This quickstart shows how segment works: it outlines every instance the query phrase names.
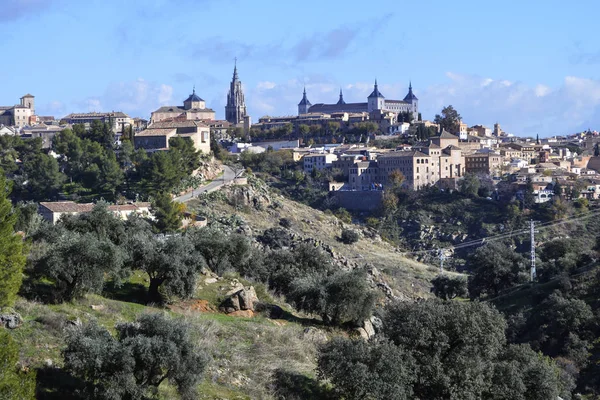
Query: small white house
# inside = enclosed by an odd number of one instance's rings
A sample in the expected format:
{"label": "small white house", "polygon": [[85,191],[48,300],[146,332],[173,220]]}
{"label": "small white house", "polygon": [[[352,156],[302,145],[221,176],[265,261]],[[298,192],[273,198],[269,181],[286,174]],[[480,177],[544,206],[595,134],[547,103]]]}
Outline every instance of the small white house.
{"label": "small white house", "polygon": [[337,160],[338,156],[334,154],[325,153],[323,154],[310,154],[303,157],[304,165],[304,172],[310,173],[314,170],[320,171],[327,168],[331,168],[333,162]]}

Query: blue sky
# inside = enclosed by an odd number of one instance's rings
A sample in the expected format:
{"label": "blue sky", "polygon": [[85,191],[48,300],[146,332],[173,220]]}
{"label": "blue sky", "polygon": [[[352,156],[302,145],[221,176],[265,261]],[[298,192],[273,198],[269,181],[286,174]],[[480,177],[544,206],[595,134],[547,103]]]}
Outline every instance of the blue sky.
{"label": "blue sky", "polygon": [[181,104],[196,84],[196,91],[222,119],[235,56],[245,91],[248,108],[255,122],[263,115],[295,115],[304,84],[312,103],[337,101],[338,88],[343,87],[346,101],[365,101],[376,77],[386,98],[403,98],[411,79],[424,118],[431,120],[443,105],[454,104],[468,125],[500,123],[509,133],[546,136],[600,128],[600,44],[597,24],[600,2],[585,0],[569,3],[554,0],[504,1],[487,2],[466,0],[377,1],[308,0],[297,2],[270,0],[0,0],[0,31],[5,58],[0,68],[0,105],[11,105],[27,92],[35,95],[38,114],[60,117],[72,112],[121,110],[133,116],[147,117],[158,106]]}

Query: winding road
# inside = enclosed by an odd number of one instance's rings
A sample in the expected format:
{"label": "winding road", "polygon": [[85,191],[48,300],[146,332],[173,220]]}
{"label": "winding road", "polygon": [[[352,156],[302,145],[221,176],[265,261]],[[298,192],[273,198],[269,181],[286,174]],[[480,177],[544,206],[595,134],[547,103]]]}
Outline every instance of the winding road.
{"label": "winding road", "polygon": [[197,188],[178,197],[173,199],[178,202],[184,203],[192,199],[202,193],[208,193],[213,192],[219,189],[224,185],[232,181],[236,178],[234,170],[229,167],[230,166],[223,165],[223,173],[222,175],[206,185]]}

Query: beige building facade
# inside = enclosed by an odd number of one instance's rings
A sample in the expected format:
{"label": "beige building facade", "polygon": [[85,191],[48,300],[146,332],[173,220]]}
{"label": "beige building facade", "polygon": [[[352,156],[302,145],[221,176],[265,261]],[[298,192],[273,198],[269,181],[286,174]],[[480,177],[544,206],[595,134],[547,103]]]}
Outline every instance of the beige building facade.
{"label": "beige building facade", "polygon": [[179,119],[188,120],[215,120],[215,111],[209,108],[206,108],[206,102],[197,95],[196,94],[194,89],[192,94],[183,102],[183,106],[164,106],[151,113],[151,123],[154,123],[167,120]]}
{"label": "beige building facade", "polygon": [[20,98],[20,102],[18,105],[10,106],[0,106],[0,125],[11,126],[22,128],[31,125],[35,123],[35,100],[34,96],[30,94],[27,94]]}
{"label": "beige building facade", "polygon": [[177,122],[159,122],[149,125],[148,128],[135,134],[134,139],[134,144],[136,149],[142,148],[148,151],[153,151],[168,150],[169,146],[169,140],[173,137],[180,137],[187,138],[193,142],[196,150],[200,151],[204,154],[210,154],[210,126],[197,121],[179,121]]}

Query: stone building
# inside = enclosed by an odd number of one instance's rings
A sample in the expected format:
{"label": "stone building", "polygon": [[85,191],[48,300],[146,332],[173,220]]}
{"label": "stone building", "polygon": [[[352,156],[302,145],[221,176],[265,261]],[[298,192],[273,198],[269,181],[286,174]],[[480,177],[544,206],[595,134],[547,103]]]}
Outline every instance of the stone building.
{"label": "stone building", "polygon": [[194,87],[192,94],[183,102],[183,106],[164,106],[151,113],[151,123],[181,118],[187,120],[215,120],[215,111],[209,108],[206,108],[206,102],[197,95],[196,95]]}
{"label": "stone building", "polygon": [[418,119],[418,99],[414,94],[412,88],[412,84],[409,84],[409,89],[407,94],[403,100],[394,100],[386,99],[380,91],[379,92],[377,81],[375,81],[373,92],[368,97],[366,103],[346,103],[343,97],[342,89],[340,91],[338,103],[332,104],[328,104],[320,103],[312,105],[306,96],[306,90],[304,88],[303,97],[298,106],[298,115],[313,113],[323,113],[327,114],[336,113],[359,113],[390,112],[395,114],[409,112],[413,114],[414,121]]}
{"label": "stone building", "polygon": [[242,88],[242,84],[238,76],[237,65],[235,65],[232,79],[227,97],[227,102],[225,109],[226,120],[231,124],[236,125],[244,123],[244,119],[247,115],[245,100]]}
{"label": "stone building", "polygon": [[173,122],[159,122],[149,125],[148,128],[135,134],[134,139],[134,144],[136,149],[142,148],[148,151],[153,151],[168,150],[169,146],[169,140],[173,137],[182,137],[190,139],[194,144],[195,149],[201,151],[205,154],[210,154],[210,126],[197,121],[175,121]]}
{"label": "stone building", "polygon": [[465,169],[467,173],[486,174],[496,176],[501,174],[504,159],[501,154],[493,151],[488,151],[484,152],[478,152],[473,154],[465,155]]}
{"label": "stone building", "polygon": [[8,106],[0,106],[0,125],[10,126],[14,126],[18,128],[21,128],[35,123],[35,105],[34,96],[30,94],[27,94],[20,98],[20,102],[18,105]]}
{"label": "stone building", "polygon": [[133,126],[134,120],[126,114],[122,112],[116,112],[100,112],[78,113],[72,113],[62,118],[62,121],[68,124],[84,124],[88,129],[94,121],[98,121],[102,123],[106,123],[110,124],[114,133],[119,133],[123,131],[125,127]]}
{"label": "stone building", "polygon": [[[405,179],[402,185],[413,190],[418,190],[424,187],[436,185],[452,188],[456,187],[457,180],[465,174],[465,159],[460,148],[452,144],[454,139],[444,135],[446,137],[434,137],[429,144],[409,151],[393,151],[379,155],[375,160],[355,159],[354,164],[348,168],[349,172],[348,186],[349,190],[371,190],[390,185],[389,176],[394,171],[400,171]],[[438,143],[442,143],[447,147],[442,148]]]}

